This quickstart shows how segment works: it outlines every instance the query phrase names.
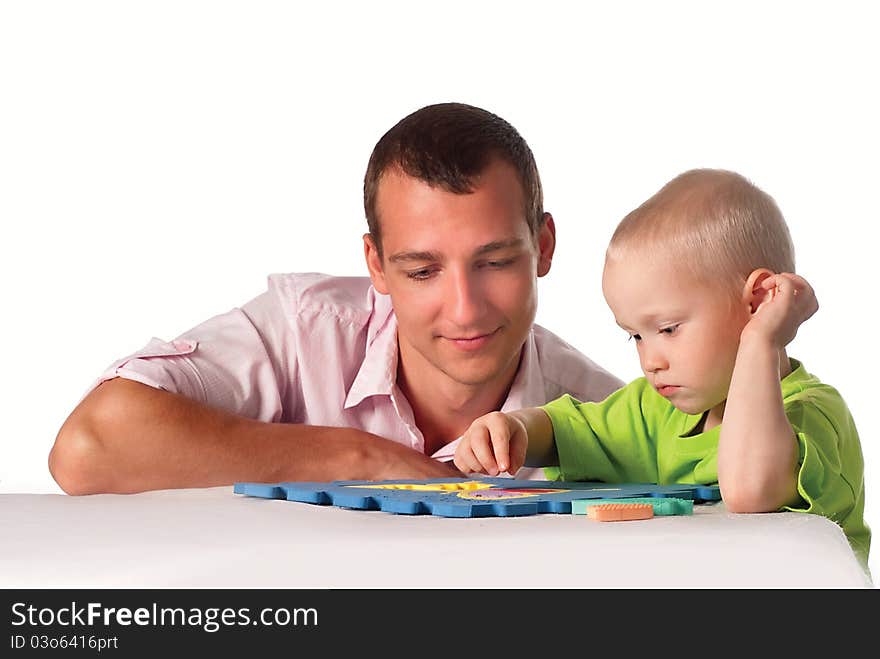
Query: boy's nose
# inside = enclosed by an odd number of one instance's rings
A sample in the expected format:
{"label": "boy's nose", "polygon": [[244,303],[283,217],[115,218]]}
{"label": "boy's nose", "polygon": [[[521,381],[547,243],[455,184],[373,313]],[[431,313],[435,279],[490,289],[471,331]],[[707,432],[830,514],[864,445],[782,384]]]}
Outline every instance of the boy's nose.
{"label": "boy's nose", "polygon": [[644,346],[642,353],[642,368],[644,372],[655,373],[668,368],[668,363],[665,357],[661,351],[649,346]]}

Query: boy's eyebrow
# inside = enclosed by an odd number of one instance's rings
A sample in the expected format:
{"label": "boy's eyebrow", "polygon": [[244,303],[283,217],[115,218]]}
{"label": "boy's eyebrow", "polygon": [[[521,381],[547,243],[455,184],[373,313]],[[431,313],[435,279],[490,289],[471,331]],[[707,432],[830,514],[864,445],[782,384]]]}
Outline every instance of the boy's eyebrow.
{"label": "boy's eyebrow", "polygon": [[[670,322],[681,314],[668,314],[652,313],[639,318],[640,323],[644,323],[648,325],[655,324],[659,324],[661,320]],[[616,324],[627,332],[631,332],[632,330],[622,323],[615,319]]]}
{"label": "boy's eyebrow", "polygon": [[[400,251],[388,257],[389,263],[438,261],[442,260],[441,255],[435,252],[427,251]],[[486,244],[479,247],[475,251],[475,255],[481,255],[508,248],[521,246],[525,241],[521,238],[511,238],[511,239],[495,241]]]}

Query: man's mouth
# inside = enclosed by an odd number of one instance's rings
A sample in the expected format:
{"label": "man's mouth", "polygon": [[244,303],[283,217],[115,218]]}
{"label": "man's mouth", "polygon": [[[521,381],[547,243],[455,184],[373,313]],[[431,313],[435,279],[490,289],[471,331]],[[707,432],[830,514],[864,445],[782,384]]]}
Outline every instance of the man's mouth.
{"label": "man's mouth", "polygon": [[461,336],[443,336],[447,341],[456,348],[463,351],[473,351],[481,349],[491,341],[493,337],[498,333],[497,329],[491,332],[485,333],[474,333]]}

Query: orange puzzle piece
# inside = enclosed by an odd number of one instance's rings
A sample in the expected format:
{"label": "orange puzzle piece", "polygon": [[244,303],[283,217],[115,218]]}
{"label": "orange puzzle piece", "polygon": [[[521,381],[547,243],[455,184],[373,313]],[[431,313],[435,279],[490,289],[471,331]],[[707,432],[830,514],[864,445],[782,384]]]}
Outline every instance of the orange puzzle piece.
{"label": "orange puzzle piece", "polygon": [[644,503],[610,503],[590,506],[587,507],[587,515],[589,519],[600,521],[621,521],[649,519],[654,516],[653,505]]}

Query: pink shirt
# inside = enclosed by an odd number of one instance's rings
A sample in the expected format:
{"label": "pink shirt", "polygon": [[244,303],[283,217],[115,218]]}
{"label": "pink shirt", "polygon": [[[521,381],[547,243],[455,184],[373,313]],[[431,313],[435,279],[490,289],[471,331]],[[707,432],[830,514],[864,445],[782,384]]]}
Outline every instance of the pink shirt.
{"label": "pink shirt", "polygon": [[[396,383],[398,351],[395,318],[389,297],[376,292],[367,277],[343,278],[311,273],[270,275],[268,290],[243,306],[210,319],[169,342],[154,338],[140,351],[114,362],[91,387],[120,376],[175,393],[237,414],[262,421],[359,428],[396,441],[424,453],[424,439],[416,424],[409,404]],[[546,329],[534,325],[527,338],[520,366],[502,411],[541,405],[567,392],[582,401],[601,400],[623,383]],[[434,458],[451,459],[458,440],[435,452]]]}

